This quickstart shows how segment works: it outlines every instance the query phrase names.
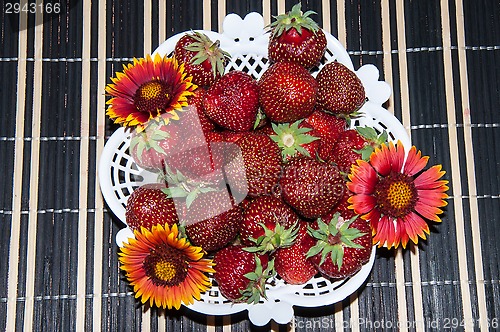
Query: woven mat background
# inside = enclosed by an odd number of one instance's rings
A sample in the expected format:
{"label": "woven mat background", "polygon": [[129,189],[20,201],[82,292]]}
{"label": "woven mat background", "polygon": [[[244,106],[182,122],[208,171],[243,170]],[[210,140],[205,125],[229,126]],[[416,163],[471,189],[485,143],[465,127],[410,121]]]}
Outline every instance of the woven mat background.
{"label": "woven mat background", "polygon": [[[114,237],[121,226],[111,215],[102,199],[96,176],[97,163],[107,137],[116,129],[105,116],[104,88],[113,74],[132,59],[152,52],[163,40],[176,33],[191,29],[219,30],[222,18],[231,11],[243,16],[252,11],[260,12],[269,24],[271,17],[290,8],[296,1],[206,0],[145,1],[124,0],[120,1],[61,0],[44,2],[45,13],[9,13],[9,1],[3,1],[0,17],[0,331],[238,331],[259,330],[250,324],[245,313],[224,317],[208,317],[183,309],[179,311],[146,310],[138,304],[119,271]],[[350,331],[399,330],[404,331],[497,330],[500,317],[500,196],[499,164],[500,158],[500,6],[498,0],[452,0],[430,1],[390,0],[304,1],[303,7],[317,12],[320,25],[337,37],[350,53],[356,68],[367,63],[375,63],[394,92],[387,106],[407,128],[415,145],[430,157],[430,164],[442,163],[450,184],[450,196],[442,224],[433,224],[430,239],[405,251],[390,252],[379,250],[374,268],[365,286],[344,302],[316,309],[297,309],[294,324],[279,326],[273,323],[260,330],[291,331]],[[49,3],[61,3],[59,16],[47,9]]]}

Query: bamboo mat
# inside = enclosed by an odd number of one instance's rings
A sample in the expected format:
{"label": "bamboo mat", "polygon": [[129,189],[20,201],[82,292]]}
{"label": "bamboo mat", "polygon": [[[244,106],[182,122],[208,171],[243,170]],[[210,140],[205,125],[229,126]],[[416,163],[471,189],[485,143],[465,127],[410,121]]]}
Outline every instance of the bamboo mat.
{"label": "bamboo mat", "polygon": [[369,62],[376,65],[394,92],[387,106],[407,128],[415,145],[430,157],[430,164],[442,164],[450,184],[450,196],[442,224],[432,224],[430,239],[405,251],[390,252],[379,249],[374,268],[365,286],[344,302],[316,309],[297,309],[293,324],[279,326],[272,323],[259,330],[251,325],[245,313],[224,317],[202,316],[184,308],[179,311],[146,310],[138,304],[119,270],[114,237],[121,226],[106,208],[96,179],[96,166],[107,137],[116,129],[105,116],[104,88],[113,74],[132,59],[153,51],[163,40],[176,33],[191,29],[219,30],[223,16],[232,11],[242,16],[254,10],[264,15],[265,21],[291,7],[296,1],[273,0],[269,1],[232,0],[120,1],[62,0],[62,14],[8,14],[4,5],[0,14],[0,174],[0,268],[0,331],[246,331],[251,330],[300,331],[320,330],[327,331],[389,331],[498,330],[500,315],[500,206],[499,201],[500,125],[500,5],[497,0],[476,0],[406,1],[400,0],[303,1],[303,7],[317,12],[320,25],[337,37],[350,53],[356,68]]}

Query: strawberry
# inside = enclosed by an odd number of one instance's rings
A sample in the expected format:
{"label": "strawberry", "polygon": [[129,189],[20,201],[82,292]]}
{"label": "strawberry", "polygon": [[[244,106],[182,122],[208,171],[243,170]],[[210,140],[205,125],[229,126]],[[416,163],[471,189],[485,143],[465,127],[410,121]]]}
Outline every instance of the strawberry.
{"label": "strawberry", "polygon": [[272,65],[266,70],[258,81],[259,93],[259,99],[262,110],[271,121],[283,123],[284,122],[294,122],[306,117],[313,112],[317,97],[318,85],[311,73],[301,66],[292,62],[279,62]]}
{"label": "strawberry", "polygon": [[236,189],[241,193],[247,193],[252,197],[256,197],[262,195],[270,195],[273,191],[278,182],[281,171],[281,152],[278,146],[268,135],[249,132],[235,142],[237,149],[233,149],[225,154],[225,173],[227,181]]}
{"label": "strawberry", "polygon": [[318,84],[318,97],[317,101],[319,106],[328,111],[336,114],[340,114],[344,116],[348,116],[357,111],[362,106],[365,101],[365,90],[360,79],[348,68],[340,62],[335,61],[326,64],[319,72],[316,77]]}
{"label": "strawberry", "polygon": [[298,234],[294,243],[290,247],[277,249],[272,256],[274,260],[274,265],[276,273],[286,282],[289,284],[305,284],[316,275],[318,271],[311,258],[307,258],[308,251],[316,244],[316,240],[307,232],[307,226],[309,223],[304,221],[300,221]]}
{"label": "strawberry", "polygon": [[247,73],[235,70],[225,74],[214,82],[206,92],[203,102],[206,115],[213,121],[224,128],[236,131],[247,131],[253,128],[256,118],[259,104],[258,89],[257,82]]}
{"label": "strawberry", "polygon": [[370,257],[372,249],[372,235],[371,228],[368,222],[356,216],[348,220],[343,219],[338,212],[334,214],[330,214],[316,220],[309,229],[309,232],[317,241],[316,245],[309,250],[306,257],[310,257],[321,273],[326,276],[335,279],[341,279],[349,277],[356,273],[361,269],[363,264],[367,263]]}
{"label": "strawberry", "polygon": [[186,73],[192,77],[192,82],[199,86],[210,86],[218,78],[224,74],[225,65],[230,56],[229,54],[221,49],[219,41],[213,42],[204,33],[193,31],[182,36],[177,42],[174,49],[174,56],[180,63],[184,65]]}
{"label": "strawberry", "polygon": [[326,160],[335,163],[343,173],[349,173],[351,166],[355,164],[358,159],[368,160],[371,154],[377,146],[387,141],[387,132],[378,135],[374,128],[368,127],[359,127],[356,129],[351,129],[344,132],[339,136]]}
{"label": "strawberry", "polygon": [[323,160],[329,160],[330,152],[338,136],[347,129],[347,125],[346,120],[318,109],[317,109],[310,115],[303,120],[313,128],[316,136],[320,137],[318,152],[319,158]]}
{"label": "strawberry", "polygon": [[241,243],[247,246],[252,246],[251,252],[271,252],[279,248],[290,246],[294,241],[298,230],[297,225],[299,218],[295,212],[287,205],[282,201],[277,198],[270,196],[260,196],[252,201],[246,208],[240,229],[240,237]]}
{"label": "strawberry", "polygon": [[344,194],[342,198],[341,199],[330,213],[333,213],[338,212],[343,219],[344,217],[344,220],[348,220],[356,215],[354,211],[354,210],[348,208],[352,204],[348,202],[348,200],[353,194],[347,187],[346,183],[344,182],[345,187],[344,190]]}
{"label": "strawberry", "polygon": [[325,52],[327,44],[325,33],[319,27],[317,23],[309,16],[316,13],[312,11],[302,12],[300,2],[292,7],[290,12],[277,16],[275,21],[270,25],[272,29],[268,49],[269,59],[274,62],[292,61],[308,69],[318,65]]}
{"label": "strawberry", "polygon": [[212,191],[199,194],[188,208],[186,214],[182,219],[182,224],[185,224],[185,231],[188,237],[193,244],[201,247],[208,252],[213,252],[225,246],[233,240],[234,240],[238,233],[243,215],[241,207],[233,204],[227,192],[224,187],[224,190]]}
{"label": "strawberry", "polygon": [[290,124],[271,124],[275,134],[270,136],[278,145],[282,152],[282,157],[285,162],[290,160],[295,157],[316,157],[317,152],[320,144],[319,138],[317,134],[307,122],[303,122],[303,119]]}
{"label": "strawberry", "polygon": [[158,171],[163,169],[166,157],[171,153],[177,150],[178,132],[177,124],[173,122],[166,124],[161,120],[151,120],[143,131],[133,131],[131,137],[129,152],[131,156],[137,165],[145,169],[152,171]]}
{"label": "strawberry", "polygon": [[275,123],[269,123],[267,124],[254,130],[254,132],[261,134],[264,134],[269,136],[276,135],[272,125]]}
{"label": "strawberry", "polygon": [[235,132],[228,130],[222,130],[220,131],[213,131],[209,133],[206,134],[207,141],[212,142],[226,142],[233,143],[235,142],[246,134],[245,132]]}
{"label": "strawberry", "polygon": [[215,272],[213,277],[222,295],[232,302],[237,302],[258,303],[261,297],[266,297],[265,290],[265,284],[268,279],[273,276],[273,261],[269,261],[268,254],[255,254],[244,250],[244,246],[240,245],[230,245],[216,252],[213,259]]}
{"label": "strawberry", "polygon": [[361,159],[361,153],[356,152],[362,148],[369,143],[355,130],[348,130],[343,133],[335,143],[332,148],[328,161],[332,161],[338,166],[341,171],[346,173],[350,171],[351,165],[355,164],[357,159]]}
{"label": "strawberry", "polygon": [[339,202],[342,197],[344,188],[342,176],[336,167],[327,163],[308,158],[296,158],[288,162],[284,167],[283,174],[280,180],[280,185],[282,194],[284,201],[291,205],[300,215],[306,218],[316,218],[327,213]]}
{"label": "strawberry", "polygon": [[220,141],[219,138],[211,133],[207,133],[206,137],[199,137],[195,135],[189,136],[182,143],[191,148],[185,150],[168,158],[167,157],[168,165],[174,170],[179,171],[190,179],[195,180],[202,178],[205,181],[210,181],[212,177],[212,183],[218,183],[222,180],[223,154],[223,146],[218,145]]}
{"label": "strawberry", "polygon": [[158,224],[163,226],[167,224],[170,226],[179,222],[179,220],[174,201],[164,193],[165,185],[158,183],[146,184],[141,186],[134,190],[127,200],[125,217],[126,215],[126,224],[133,230],[139,230],[143,227],[149,230],[154,226]]}
{"label": "strawberry", "polygon": [[200,87],[194,91],[194,95],[189,99],[189,104],[195,106],[201,126],[202,130],[205,135],[215,130],[216,126],[215,124],[205,113],[203,105],[203,101],[206,91],[204,88]]}

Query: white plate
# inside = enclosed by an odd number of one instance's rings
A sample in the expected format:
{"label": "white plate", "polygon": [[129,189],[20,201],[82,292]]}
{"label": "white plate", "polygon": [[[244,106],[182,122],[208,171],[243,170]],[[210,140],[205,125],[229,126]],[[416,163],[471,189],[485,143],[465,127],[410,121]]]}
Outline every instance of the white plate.
{"label": "white plate", "polygon": [[[256,305],[232,304],[219,293],[217,285],[202,295],[201,300],[187,307],[197,312],[212,315],[226,315],[247,310],[252,323],[259,326],[266,325],[272,318],[278,323],[287,324],[293,317],[293,306],[310,307],[317,307],[340,302],[360,288],[370,274],[375,258],[375,246],[369,261],[356,275],[348,279],[334,282],[322,277],[315,277],[305,285],[289,285],[277,278],[267,291],[268,299]],[[128,197],[135,188],[143,184],[157,181],[156,175],[137,166],[127,150],[130,144],[130,133],[119,127],[111,136],[104,147],[99,164],[99,179],[102,193],[110,209],[121,222],[125,223],[125,209]],[[314,74],[327,62],[337,60],[355,72],[362,82],[366,91],[367,101],[359,111],[364,114],[351,123],[351,127],[367,125],[373,127],[380,132],[384,130],[388,132],[390,140],[395,141],[400,140],[408,152],[411,146],[410,138],[400,122],[381,105],[388,100],[392,90],[387,83],[379,80],[379,71],[374,65],[365,65],[355,70],[347,52],[337,39],[325,31],[327,39],[327,51],[321,64]],[[225,71],[242,69],[258,79],[269,65],[267,58],[267,48],[269,32],[265,30],[263,17],[257,13],[250,13],[243,19],[235,14],[229,14],[224,20],[222,33],[200,30],[214,41],[219,39],[221,47],[233,56]],[[163,56],[172,54],[175,44],[184,33],[180,33],[171,37],[159,46],[155,52]],[[126,227],[117,234],[116,241],[119,246],[134,234]]]}

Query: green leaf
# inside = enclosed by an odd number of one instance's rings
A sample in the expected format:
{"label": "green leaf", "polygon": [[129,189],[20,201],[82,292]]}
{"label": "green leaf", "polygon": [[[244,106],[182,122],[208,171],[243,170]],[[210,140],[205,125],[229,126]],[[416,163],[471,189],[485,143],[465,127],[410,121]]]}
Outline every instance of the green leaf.
{"label": "green leaf", "polygon": [[296,147],[296,151],[302,155],[308,157],[310,157],[310,153],[305,149],[302,146],[298,145]]}
{"label": "green leaf", "polygon": [[259,275],[255,272],[250,272],[243,275],[248,279],[252,281],[257,281],[259,279]]}
{"label": "green leaf", "polygon": [[384,143],[388,141],[388,136],[389,138],[387,131],[384,130],[380,135],[379,138],[379,142],[380,144]]}
{"label": "green leaf", "polygon": [[321,218],[318,218],[317,221],[318,227],[319,225],[319,230],[324,234],[326,235],[329,234],[329,226],[325,223],[323,222]]}
{"label": "green leaf", "polygon": [[260,249],[258,247],[254,247],[250,246],[252,247],[247,247],[243,248],[243,250],[248,252],[255,253],[260,252]]}
{"label": "green leaf", "polygon": [[[336,261],[333,261],[338,267],[340,271],[341,268],[343,263],[344,251],[343,247],[341,246],[339,246],[340,248],[337,253],[336,256]],[[331,259],[333,260],[333,258]]]}
{"label": "green leaf", "polygon": [[139,161],[143,162],[142,161],[142,156],[145,149],[145,144],[138,144],[137,147],[136,154],[139,159]]}
{"label": "green leaf", "polygon": [[310,248],[306,254],[306,257],[309,258],[314,256],[318,254],[323,248],[323,247],[317,244],[316,245]]}
{"label": "green leaf", "polygon": [[164,149],[160,147],[156,141],[152,141],[149,146],[151,147],[149,148],[151,148],[157,152],[161,154],[166,155],[166,153]]}
{"label": "green leaf", "polygon": [[194,190],[190,192],[189,193],[186,197],[186,204],[187,208],[191,208],[190,207],[194,201],[198,196],[199,192],[199,190]]}
{"label": "green leaf", "polygon": [[355,249],[363,249],[363,246],[354,242],[350,239],[346,238],[343,238],[341,239],[344,245],[344,246]]}
{"label": "green leaf", "polygon": [[333,218],[336,218],[332,220],[328,225],[328,233],[334,236],[338,234],[339,233],[339,229],[337,227],[338,222],[337,221],[338,216]]}
{"label": "green leaf", "polygon": [[155,130],[151,136],[151,139],[157,141],[163,140],[169,138],[170,138],[170,134],[166,131],[162,130]]}
{"label": "green leaf", "polygon": [[327,246],[322,250],[321,255],[320,265],[324,263],[326,259],[326,258],[333,250],[333,246]]}
{"label": "green leaf", "polygon": [[376,140],[378,136],[378,134],[376,130],[372,127],[367,126],[363,127],[359,126],[355,128],[359,134],[366,139],[370,141]]}

